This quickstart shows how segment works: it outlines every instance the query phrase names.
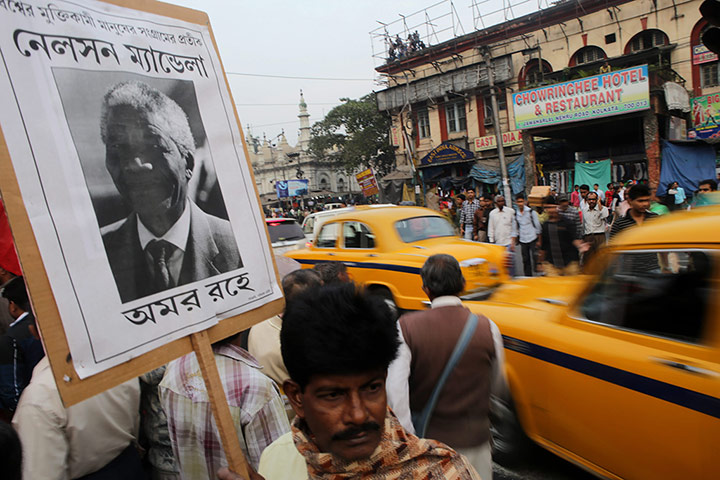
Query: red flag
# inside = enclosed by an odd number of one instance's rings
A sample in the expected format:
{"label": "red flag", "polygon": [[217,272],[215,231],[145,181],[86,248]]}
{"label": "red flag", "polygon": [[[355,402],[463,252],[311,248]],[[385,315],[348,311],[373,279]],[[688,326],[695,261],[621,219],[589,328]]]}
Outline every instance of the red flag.
{"label": "red flag", "polygon": [[3,203],[0,199],[0,267],[18,276],[22,275],[22,272],[14,245],[12,234],[10,228]]}

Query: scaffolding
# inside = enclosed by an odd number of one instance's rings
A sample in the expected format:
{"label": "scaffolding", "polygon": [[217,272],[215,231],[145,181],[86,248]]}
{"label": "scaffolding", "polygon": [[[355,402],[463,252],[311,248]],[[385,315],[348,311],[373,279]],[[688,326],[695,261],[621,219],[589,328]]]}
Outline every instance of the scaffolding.
{"label": "scaffolding", "polygon": [[474,32],[548,8],[564,0],[469,0],[470,6],[457,8],[455,0],[441,0],[427,7],[407,15],[399,14],[399,18],[391,22],[377,21],[381,25],[370,32],[372,52],[375,67],[397,60],[410,57],[427,48],[472,32],[464,30],[463,23],[468,25],[472,22]]}

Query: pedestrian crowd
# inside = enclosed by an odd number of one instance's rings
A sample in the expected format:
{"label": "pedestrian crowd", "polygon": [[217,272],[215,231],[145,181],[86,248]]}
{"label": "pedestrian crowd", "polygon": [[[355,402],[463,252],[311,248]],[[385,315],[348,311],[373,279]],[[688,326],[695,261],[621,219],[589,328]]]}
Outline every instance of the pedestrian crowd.
{"label": "pedestrian crowd", "polygon": [[575,185],[572,192],[558,194],[554,191],[532,208],[523,193],[516,194],[512,206],[504,196],[485,193],[477,199],[475,189],[469,188],[441,204],[441,211],[452,221],[463,238],[473,241],[493,243],[507,248],[511,274],[528,276],[543,275],[571,275],[579,273],[597,250],[619,232],[629,226],[642,223],[644,219],[682,209],[692,209],[707,202],[704,194],[717,191],[717,179],[701,180],[690,200],[678,182],[669,183],[665,196],[656,196],[657,190],[639,182],[609,183],[605,192],[598,185]]}

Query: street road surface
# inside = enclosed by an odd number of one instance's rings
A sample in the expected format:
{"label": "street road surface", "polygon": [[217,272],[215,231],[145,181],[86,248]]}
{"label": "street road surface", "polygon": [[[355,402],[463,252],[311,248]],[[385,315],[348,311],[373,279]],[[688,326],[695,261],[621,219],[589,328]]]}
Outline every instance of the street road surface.
{"label": "street road surface", "polygon": [[493,480],[595,480],[597,478],[578,467],[537,446],[521,464],[510,469],[502,466],[495,463],[493,469]]}

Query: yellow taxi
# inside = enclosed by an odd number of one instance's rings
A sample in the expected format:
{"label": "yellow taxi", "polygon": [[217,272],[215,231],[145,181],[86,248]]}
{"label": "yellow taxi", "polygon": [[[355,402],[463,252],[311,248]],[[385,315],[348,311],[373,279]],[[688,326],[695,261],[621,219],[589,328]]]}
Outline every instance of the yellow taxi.
{"label": "yellow taxi", "polygon": [[694,211],[672,214],[622,232],[589,263],[588,274],[574,277],[532,278],[510,282],[499,287],[487,301],[466,303],[475,313],[483,313],[495,322],[503,335],[510,392],[493,418],[494,458],[505,464],[521,458],[529,437],[539,445],[605,479],[720,479],[720,455],[716,452],[720,434],[720,207],[708,207]]}
{"label": "yellow taxi", "polygon": [[483,243],[472,242],[459,238],[446,218],[433,210],[420,207],[386,206],[359,207],[332,218],[322,225],[309,247],[284,253],[289,257],[301,263],[303,268],[312,268],[315,264],[330,261],[344,263],[353,279],[391,300],[401,309],[422,309],[427,299],[421,288],[420,269],[429,256],[440,253],[452,255],[460,262],[466,281],[466,295],[481,293],[509,279],[507,270],[504,265],[505,251],[504,247]]}

